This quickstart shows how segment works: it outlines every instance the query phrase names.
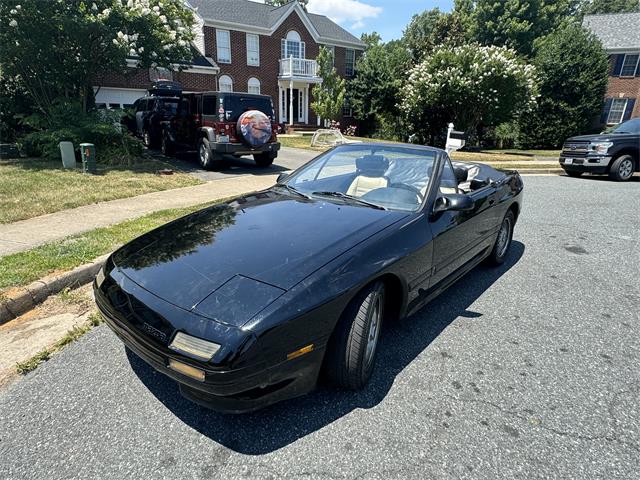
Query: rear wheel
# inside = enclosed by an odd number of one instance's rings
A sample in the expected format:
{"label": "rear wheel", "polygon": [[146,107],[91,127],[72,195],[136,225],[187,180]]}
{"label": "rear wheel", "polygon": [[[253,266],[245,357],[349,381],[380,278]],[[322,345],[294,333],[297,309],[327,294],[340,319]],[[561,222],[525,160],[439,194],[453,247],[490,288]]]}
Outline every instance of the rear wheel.
{"label": "rear wheel", "polygon": [[161,142],[161,150],[162,154],[166,156],[170,156],[174,154],[174,147],[168,134],[165,130],[162,135]]}
{"label": "rear wheel", "polygon": [[216,155],[212,151],[209,140],[204,137],[200,139],[198,146],[198,158],[200,165],[203,169],[211,169],[215,167],[220,165],[221,159]]}
{"label": "rear wheel", "polygon": [[511,245],[515,221],[515,217],[513,211],[509,210],[505,216],[502,223],[495,243],[492,251],[487,260],[488,263],[496,266],[504,263]]}
{"label": "rear wheel", "polygon": [[583,172],[571,171],[566,171],[566,173],[569,177],[573,177],[576,178],[581,177],[581,176]]}
{"label": "rear wheel", "polygon": [[385,291],[383,282],[376,282],[359,293],[349,304],[340,319],[332,336],[327,353],[326,374],[330,381],[340,387],[352,390],[358,390],[364,387],[370,378],[373,371],[381,327],[384,316]]}
{"label": "rear wheel", "polygon": [[630,180],[633,175],[634,169],[634,158],[630,155],[622,155],[615,160],[611,166],[609,174],[610,178],[617,181],[626,181]]}
{"label": "rear wheel", "polygon": [[275,158],[271,153],[267,152],[265,152],[258,154],[254,154],[254,159],[258,167],[265,168],[271,166]]}

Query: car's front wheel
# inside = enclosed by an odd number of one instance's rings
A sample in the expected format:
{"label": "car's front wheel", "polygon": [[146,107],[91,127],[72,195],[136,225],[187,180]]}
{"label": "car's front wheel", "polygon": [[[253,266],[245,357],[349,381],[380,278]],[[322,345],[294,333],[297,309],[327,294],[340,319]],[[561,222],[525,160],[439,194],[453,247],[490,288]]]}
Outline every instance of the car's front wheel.
{"label": "car's front wheel", "polygon": [[340,387],[352,390],[362,389],[367,383],[373,371],[382,322],[384,317],[385,290],[383,282],[375,282],[357,295],[350,303],[341,317],[332,336],[327,353],[326,370],[326,375],[330,381]]}
{"label": "car's front wheel", "polygon": [[501,265],[505,261],[512,242],[513,232],[515,221],[515,217],[513,211],[509,210],[503,219],[497,238],[492,251],[487,260],[489,264],[496,265]]}
{"label": "car's front wheel", "polygon": [[630,155],[622,155],[616,159],[611,166],[609,174],[610,178],[617,181],[626,181],[630,180],[633,175],[634,169],[634,158]]}
{"label": "car's front wheel", "polygon": [[153,137],[149,129],[145,128],[143,131],[143,135],[142,136],[144,145],[148,148],[153,148],[154,144]]}

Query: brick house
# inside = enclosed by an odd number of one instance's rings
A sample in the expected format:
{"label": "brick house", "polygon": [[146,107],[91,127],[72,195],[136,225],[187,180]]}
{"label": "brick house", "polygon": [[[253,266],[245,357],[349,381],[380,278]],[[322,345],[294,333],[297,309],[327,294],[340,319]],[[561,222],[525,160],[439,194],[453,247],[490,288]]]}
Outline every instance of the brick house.
{"label": "brick house", "polygon": [[[364,43],[325,16],[305,12],[297,1],[278,7],[245,0],[189,0],[188,4],[194,11],[196,19],[195,60],[181,72],[133,71],[130,76],[108,75],[98,80],[96,103],[115,106],[131,104],[142,95],[151,82],[159,77],[172,79],[181,83],[187,92],[214,90],[267,94],[272,97],[278,122],[294,125],[319,125],[321,121],[310,108],[313,86],[321,81],[316,60],[321,44],[332,50],[337,72],[346,79],[354,75],[355,62],[364,49]],[[351,110],[347,103],[343,111],[343,124],[353,123]]]}
{"label": "brick house", "polygon": [[640,54],[640,13],[627,13],[625,14],[614,14],[586,15],[584,21],[584,26],[593,32],[601,41],[609,55],[610,67],[608,86],[605,98],[604,107],[599,122],[599,126],[614,125],[631,118],[640,117]]}

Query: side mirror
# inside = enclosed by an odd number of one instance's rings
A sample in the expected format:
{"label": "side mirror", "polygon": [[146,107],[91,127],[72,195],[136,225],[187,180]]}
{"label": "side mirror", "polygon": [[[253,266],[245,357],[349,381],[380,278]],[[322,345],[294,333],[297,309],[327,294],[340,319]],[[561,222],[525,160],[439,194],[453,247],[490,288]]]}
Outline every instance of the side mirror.
{"label": "side mirror", "polygon": [[292,171],[285,171],[287,172],[283,172],[277,177],[276,184],[280,184],[282,183],[290,176],[291,172]]}
{"label": "side mirror", "polygon": [[446,211],[469,211],[474,209],[474,202],[472,198],[464,194],[447,194],[437,197],[435,203],[433,213],[435,214]]}
{"label": "side mirror", "polygon": [[454,173],[456,180],[458,184],[465,182],[468,178],[468,170],[460,167],[454,167]]}

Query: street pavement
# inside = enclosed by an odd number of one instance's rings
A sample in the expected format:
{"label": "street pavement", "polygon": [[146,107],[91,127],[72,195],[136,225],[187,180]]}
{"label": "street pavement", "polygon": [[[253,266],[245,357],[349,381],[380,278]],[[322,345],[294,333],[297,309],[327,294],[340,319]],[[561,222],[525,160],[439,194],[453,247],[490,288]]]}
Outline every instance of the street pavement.
{"label": "street pavement", "polygon": [[419,313],[402,322],[385,325],[374,375],[367,389],[354,393],[323,388],[309,395],[249,415],[223,416],[194,405],[180,397],[174,382],[157,373],[125,349],[105,325],[97,328],[0,393],[0,479],[52,478],[185,478],[202,479],[359,478],[366,479],[487,478],[587,478],[636,479],[640,470],[640,284],[637,277],[640,271],[640,182],[614,183],[606,179],[541,176],[525,178],[525,203],[507,263],[499,268],[478,267]]}

